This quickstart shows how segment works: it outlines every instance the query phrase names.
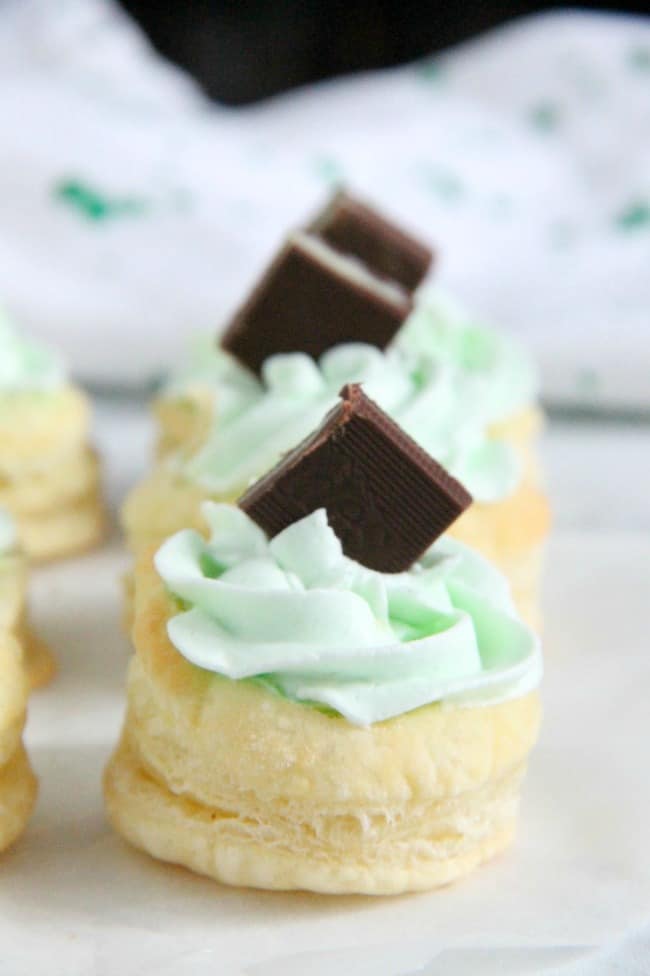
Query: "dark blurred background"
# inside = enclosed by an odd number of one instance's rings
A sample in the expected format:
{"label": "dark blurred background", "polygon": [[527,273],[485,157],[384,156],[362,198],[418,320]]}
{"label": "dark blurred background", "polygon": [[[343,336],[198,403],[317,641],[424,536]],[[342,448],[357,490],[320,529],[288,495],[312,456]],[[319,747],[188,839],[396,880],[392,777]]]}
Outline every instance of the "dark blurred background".
{"label": "dark blurred background", "polygon": [[[562,7],[568,4],[500,0],[428,2],[421,0],[209,0],[122,0],[122,4],[146,31],[155,47],[166,57],[190,70],[210,96],[229,105],[243,104],[318,79],[367,68],[375,68],[401,63],[447,47],[513,18],[537,11]],[[650,13],[650,0],[587,5],[591,9],[618,9],[630,12]]]}

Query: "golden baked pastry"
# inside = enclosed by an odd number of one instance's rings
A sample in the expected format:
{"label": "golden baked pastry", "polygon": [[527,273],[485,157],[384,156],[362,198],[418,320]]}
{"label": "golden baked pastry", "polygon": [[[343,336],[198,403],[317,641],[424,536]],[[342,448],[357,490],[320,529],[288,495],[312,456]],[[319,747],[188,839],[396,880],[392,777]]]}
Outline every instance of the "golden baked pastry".
{"label": "golden baked pastry", "polygon": [[48,682],[54,674],[56,667],[54,658],[46,644],[33,630],[29,622],[27,607],[27,594],[28,570],[26,558],[16,547],[14,523],[0,508],[0,637],[7,633],[12,634],[17,640],[23,652],[23,661],[31,688],[40,686]]}
{"label": "golden baked pastry", "polygon": [[68,382],[60,362],[54,353],[25,338],[0,313],[0,505],[14,515],[23,551],[32,559],[50,559],[86,549],[96,544],[103,534],[105,521],[100,492],[98,459],[89,444],[90,406],[84,394]]}
{"label": "golden baked pastry", "polygon": [[22,833],[33,808],[37,791],[36,780],[28,761],[22,742],[22,732],[25,720],[27,687],[22,658],[22,650],[15,639],[6,632],[0,634],[0,851],[4,850]]}

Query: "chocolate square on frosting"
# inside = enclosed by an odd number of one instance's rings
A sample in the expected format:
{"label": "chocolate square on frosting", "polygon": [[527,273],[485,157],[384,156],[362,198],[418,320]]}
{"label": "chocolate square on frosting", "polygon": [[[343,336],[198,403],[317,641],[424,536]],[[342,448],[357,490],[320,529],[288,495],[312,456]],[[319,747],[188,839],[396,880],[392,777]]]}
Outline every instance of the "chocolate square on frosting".
{"label": "chocolate square on frosting", "polygon": [[311,223],[308,229],[342,253],[356,257],[370,270],[381,277],[398,283],[408,291],[414,291],[424,278],[433,260],[433,253],[430,248],[407,233],[366,204],[358,200],[342,190],[337,192],[323,210]]}
{"label": "chocolate square on frosting", "polygon": [[239,501],[239,506],[271,537],[319,508],[326,508],[329,522],[341,542],[346,555],[371,569],[391,573],[406,571],[472,502],[471,497],[461,484],[432,458],[371,400],[365,396],[358,384],[351,384],[341,390],[342,402],[331,411],[318,429],[291,452],[270,472],[250,488]]}
{"label": "chocolate square on frosting", "polygon": [[257,374],[268,356],[279,353],[304,352],[316,358],[335,345],[346,342],[365,342],[383,348],[389,343],[411,310],[413,300],[399,287],[382,281],[317,238],[300,232],[292,235],[234,318],[221,339],[221,346]]}

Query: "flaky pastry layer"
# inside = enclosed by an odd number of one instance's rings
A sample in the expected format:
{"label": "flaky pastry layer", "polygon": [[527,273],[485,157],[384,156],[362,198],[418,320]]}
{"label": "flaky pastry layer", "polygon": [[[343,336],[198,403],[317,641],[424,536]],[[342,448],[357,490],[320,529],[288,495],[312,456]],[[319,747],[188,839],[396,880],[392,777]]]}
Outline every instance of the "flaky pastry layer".
{"label": "flaky pastry layer", "polygon": [[136,570],[134,642],[137,652],[130,666],[127,715],[122,740],[105,776],[108,810],[115,827],[132,842],[158,857],[185,865],[228,883],[265,887],[382,894],[426,888],[454,880],[506,845],[514,831],[520,780],[539,728],[540,710],[537,694],[485,708],[432,705],[368,728],[357,728],[341,717],[282,699],[251,681],[234,682],[192,666],[170,645],[165,626],[175,608],[145,555]]}

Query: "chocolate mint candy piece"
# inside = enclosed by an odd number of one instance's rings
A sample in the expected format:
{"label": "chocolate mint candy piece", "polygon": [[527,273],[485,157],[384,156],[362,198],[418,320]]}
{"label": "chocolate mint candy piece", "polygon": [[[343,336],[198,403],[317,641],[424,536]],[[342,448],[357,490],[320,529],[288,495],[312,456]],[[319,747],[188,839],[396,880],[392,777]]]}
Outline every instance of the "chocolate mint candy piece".
{"label": "chocolate mint candy piece", "polygon": [[302,232],[292,235],[243,306],[236,315],[221,340],[221,346],[258,374],[265,360],[275,353],[304,352],[316,358],[335,345],[349,341],[364,342],[383,348],[389,343],[413,307],[410,297],[400,288],[377,279],[356,262],[347,259],[323,242]]}
{"label": "chocolate mint candy piece", "polygon": [[247,491],[238,504],[271,538],[316,509],[325,508],[331,525],[342,544],[345,554],[371,569],[393,573],[407,570],[471,503],[471,495],[407,435],[356,384],[345,386],[341,392],[342,402],[328,414],[320,428],[288,454],[276,467]]}
{"label": "chocolate mint candy piece", "polygon": [[345,191],[339,191],[310,225],[309,230],[323,239],[338,251],[356,257],[369,269],[381,277],[397,282],[408,291],[414,291],[425,276],[433,260],[433,254],[430,249],[365,204],[348,195]]}

